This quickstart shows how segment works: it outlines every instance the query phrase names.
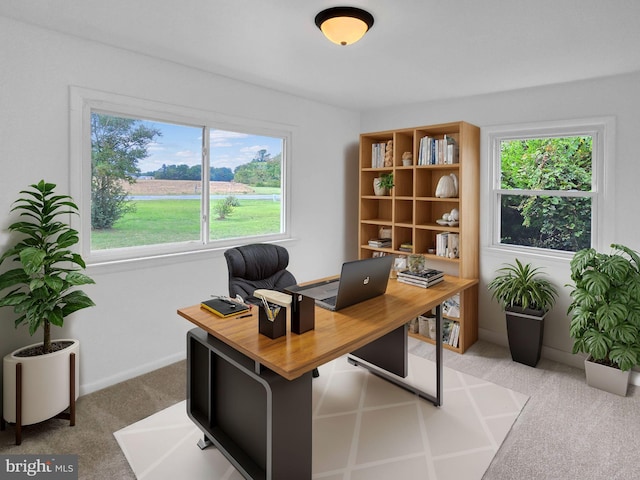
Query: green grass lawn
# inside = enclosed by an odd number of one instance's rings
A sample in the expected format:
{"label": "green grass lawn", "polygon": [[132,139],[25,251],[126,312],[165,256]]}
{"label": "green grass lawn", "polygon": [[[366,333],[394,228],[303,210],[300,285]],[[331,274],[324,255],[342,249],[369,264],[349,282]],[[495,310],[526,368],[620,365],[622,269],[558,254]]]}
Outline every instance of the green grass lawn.
{"label": "green grass lawn", "polygon": [[[135,201],[136,211],[127,214],[115,224],[112,230],[93,230],[91,236],[91,249],[95,250],[200,240],[200,200],[167,200],[155,200]],[[280,202],[265,200],[245,200],[238,196],[239,204],[225,220],[216,220],[213,207],[210,236],[211,240],[276,233],[280,233]]]}

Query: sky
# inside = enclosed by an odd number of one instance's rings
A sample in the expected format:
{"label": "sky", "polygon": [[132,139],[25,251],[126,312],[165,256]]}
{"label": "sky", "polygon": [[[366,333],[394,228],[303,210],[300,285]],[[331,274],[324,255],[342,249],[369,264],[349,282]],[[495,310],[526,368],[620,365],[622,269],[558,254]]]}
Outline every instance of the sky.
{"label": "sky", "polygon": [[[139,161],[138,166],[142,173],[159,170],[164,165],[177,165],[186,164],[190,166],[201,164],[202,127],[185,126],[145,120],[144,124],[149,127],[158,129],[162,131],[162,136],[158,137],[148,145],[148,157]],[[239,165],[247,163],[254,159],[259,150],[266,149],[272,158],[282,152],[282,139],[280,138],[210,129],[211,167],[229,167],[232,171]]]}

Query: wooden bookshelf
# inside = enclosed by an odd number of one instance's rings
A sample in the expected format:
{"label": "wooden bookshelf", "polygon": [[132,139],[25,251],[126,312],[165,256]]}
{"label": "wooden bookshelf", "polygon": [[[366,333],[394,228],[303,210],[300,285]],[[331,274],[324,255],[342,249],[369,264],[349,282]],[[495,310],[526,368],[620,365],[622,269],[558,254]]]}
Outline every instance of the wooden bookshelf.
{"label": "wooden bookshelf", "polygon": [[[450,123],[361,134],[359,154],[359,258],[368,258],[379,252],[397,255],[408,255],[399,249],[403,243],[412,243],[412,253],[420,253],[426,257],[428,267],[438,269],[463,278],[479,278],[479,156],[480,128],[465,122]],[[466,290],[460,297],[460,329],[458,347],[444,346],[461,354],[478,339],[478,291],[476,286]],[[443,141],[447,138],[455,144],[454,150],[456,163],[439,163],[437,158],[433,164],[418,164],[421,152],[421,140],[424,136]],[[436,236],[443,231],[458,234],[459,244],[459,255],[453,259],[428,252],[436,249]],[[453,173],[458,178],[458,197],[436,197],[436,188],[441,177]],[[373,145],[392,141],[390,164],[373,167],[372,162]],[[383,173],[393,173],[395,186],[388,196],[375,196],[372,182]],[[391,230],[391,248],[376,248],[368,245],[369,239],[378,238],[381,228]],[[435,222],[454,208],[458,209],[459,218],[457,226],[441,225]],[[412,152],[413,165],[403,166],[402,157],[404,152]],[[419,335],[414,337],[433,343],[430,338]],[[439,161],[447,162],[446,152]]]}

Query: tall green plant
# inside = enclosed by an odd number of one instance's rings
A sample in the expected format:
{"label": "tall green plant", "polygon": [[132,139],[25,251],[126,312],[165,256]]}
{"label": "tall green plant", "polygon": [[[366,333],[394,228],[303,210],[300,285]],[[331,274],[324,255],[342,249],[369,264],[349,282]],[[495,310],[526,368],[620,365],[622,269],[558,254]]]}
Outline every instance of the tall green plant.
{"label": "tall green plant", "polygon": [[613,250],[611,254],[599,253],[593,248],[580,250],[574,256],[570,265],[574,287],[570,294],[572,301],[567,311],[571,314],[570,334],[574,338],[573,353],[583,352],[589,354],[595,362],[619,368],[625,371],[640,363],[640,257],[638,253],[623,245],[611,244]]}
{"label": "tall green plant", "polygon": [[487,285],[493,296],[504,308],[510,307],[546,311],[554,305],[557,294],[556,288],[548,280],[539,277],[540,268],[535,268],[528,264],[523,265],[519,260],[515,258],[515,264],[509,264],[498,270],[499,274]]}
{"label": "tall green plant", "polygon": [[0,292],[10,289],[0,300],[0,307],[11,306],[18,317],[15,321],[16,327],[26,322],[31,336],[39,329],[43,328],[43,354],[52,352],[51,344],[50,325],[63,326],[64,318],[75,311],[95,305],[83,291],[73,289],[80,285],[96,283],[78,270],[85,268],[85,263],[80,255],[68,249],[78,242],[78,232],[56,218],[62,215],[77,214],[78,209],[70,196],[54,194],[55,185],[41,180],[38,184],[29,185],[33,189],[20,191],[23,196],[16,201],[11,211],[18,211],[21,220],[10,225],[8,230],[23,234],[23,238],[7,250],[0,258],[1,265],[7,258],[19,263],[18,267],[7,271],[0,275]]}

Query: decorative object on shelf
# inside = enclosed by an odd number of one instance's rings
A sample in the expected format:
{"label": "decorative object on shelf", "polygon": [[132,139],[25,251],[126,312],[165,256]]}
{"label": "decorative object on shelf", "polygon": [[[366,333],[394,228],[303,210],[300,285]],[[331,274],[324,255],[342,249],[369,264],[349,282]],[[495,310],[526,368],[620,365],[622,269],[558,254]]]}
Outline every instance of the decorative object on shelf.
{"label": "decorative object on shelf", "polygon": [[435,196],[441,198],[452,198],[458,196],[458,179],[455,174],[451,173],[451,174],[442,176],[438,182],[436,189]]}
{"label": "decorative object on shelf", "polygon": [[[40,422],[59,414],[69,406],[71,426],[75,423],[75,400],[78,394],[78,342],[73,340],[51,340],[51,325],[63,327],[64,318],[74,312],[95,304],[83,291],[76,290],[77,286],[95,283],[92,279],[80,272],[85,268],[85,263],[80,255],[68,249],[79,241],[78,232],[56,218],[78,213],[78,209],[70,196],[54,194],[55,185],[43,180],[30,186],[32,190],[23,190],[11,211],[18,211],[21,219],[8,227],[10,231],[24,235],[0,257],[0,263],[9,258],[20,265],[0,275],[0,291],[11,289],[0,300],[0,306],[12,307],[18,316],[14,325],[27,324],[31,335],[41,328],[43,332],[43,344],[22,348],[6,356],[3,362],[3,419],[16,424],[16,444],[21,442],[21,426]],[[60,369],[54,372],[48,364],[64,356]],[[22,381],[21,399],[16,396],[16,378]],[[26,361],[14,361],[13,357],[31,357]],[[41,375],[46,370],[46,383]]]}
{"label": "decorative object on shelf", "polygon": [[389,227],[380,226],[378,234],[379,238],[391,239],[392,237],[392,229]]}
{"label": "decorative object on shelf", "polygon": [[[573,353],[583,352],[590,355],[585,361],[587,384],[622,396],[626,395],[629,378],[630,369],[640,363],[640,289],[640,258],[637,252],[623,245],[611,244],[612,252],[608,254],[598,252],[592,248],[580,250],[574,256],[570,264],[573,289],[570,293],[572,300],[567,312],[571,314],[570,334],[574,340]],[[606,374],[604,379],[598,377],[594,378],[592,374],[602,372]]]}
{"label": "decorative object on shelf", "polygon": [[499,274],[487,285],[493,296],[505,310],[510,351],[514,361],[535,367],[539,361],[544,331],[544,320],[548,311],[554,304],[557,297],[557,291],[554,285],[547,280],[539,276],[540,268],[534,268],[529,264],[523,265],[516,257],[515,264],[509,264],[498,270]]}
{"label": "decorative object on shelf", "polygon": [[411,273],[420,273],[424,271],[426,264],[426,260],[424,256],[420,254],[410,254],[407,258],[407,267]]}
{"label": "decorative object on shelf", "polygon": [[393,165],[393,140],[389,140],[386,144],[384,160],[384,166],[387,167],[392,167]]}
{"label": "decorative object on shelf", "polygon": [[457,226],[459,225],[459,216],[458,209],[454,208],[448,213],[443,214],[442,218],[435,221],[440,225]]}
{"label": "decorative object on shelf", "polygon": [[393,174],[389,173],[390,174],[383,174],[379,177],[374,178],[373,180],[374,194],[377,196],[383,196],[388,195],[390,189],[394,187]]}
{"label": "decorative object on shelf", "polygon": [[403,166],[412,166],[413,164],[413,156],[412,152],[404,152],[402,156],[402,162]]}
{"label": "decorative object on shelf", "polygon": [[358,8],[352,7],[334,7],[322,11],[317,14],[315,18],[315,24],[331,42],[344,46],[352,44],[361,39],[364,35],[374,24],[374,17],[368,12]]}

